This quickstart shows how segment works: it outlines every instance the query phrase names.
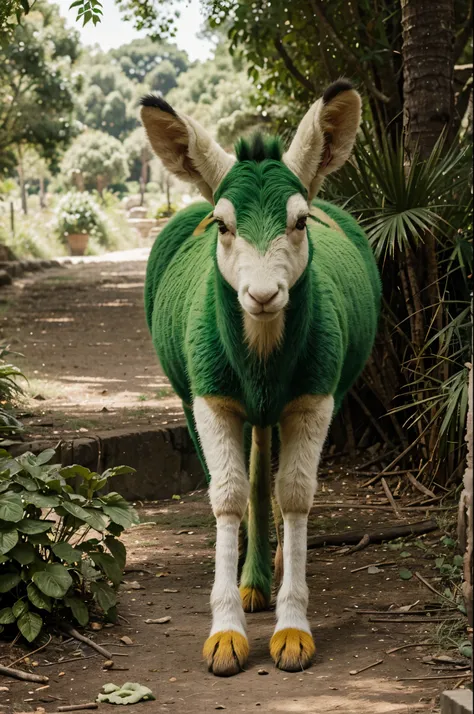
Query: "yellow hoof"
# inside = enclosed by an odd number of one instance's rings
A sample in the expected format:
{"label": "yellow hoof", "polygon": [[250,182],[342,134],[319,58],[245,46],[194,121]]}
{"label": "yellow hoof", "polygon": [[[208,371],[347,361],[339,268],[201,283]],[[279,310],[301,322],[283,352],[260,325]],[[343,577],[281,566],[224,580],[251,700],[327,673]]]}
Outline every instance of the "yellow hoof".
{"label": "yellow hoof", "polygon": [[285,671],[294,672],[307,668],[311,663],[312,658],[315,652],[315,646],[311,635],[304,631],[292,628],[288,628],[276,632],[272,637],[270,643],[270,653],[277,667]]}
{"label": "yellow hoof", "polygon": [[231,676],[240,672],[243,668],[248,658],[249,650],[248,640],[241,634],[235,631],[230,630],[216,633],[207,639],[203,648],[203,655],[206,660],[210,672],[218,676]]}
{"label": "yellow hoof", "polygon": [[245,612],[256,612],[269,609],[270,604],[270,600],[257,588],[246,586],[240,586],[240,592],[243,608]]}

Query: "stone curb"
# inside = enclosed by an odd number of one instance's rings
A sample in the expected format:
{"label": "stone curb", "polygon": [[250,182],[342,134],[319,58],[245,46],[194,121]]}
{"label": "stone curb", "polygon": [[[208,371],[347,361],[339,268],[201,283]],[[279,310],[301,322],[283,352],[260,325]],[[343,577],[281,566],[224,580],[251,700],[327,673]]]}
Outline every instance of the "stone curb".
{"label": "stone curb", "polygon": [[126,465],[136,469],[136,473],[115,477],[110,484],[110,490],[117,491],[127,499],[132,501],[141,500],[146,501],[170,498],[174,495],[181,495],[197,488],[205,486],[205,478],[186,426],[177,426],[172,428],[150,429],[138,431],[114,431],[98,433],[91,437],[83,437],[57,441],[46,440],[25,442],[7,447],[12,456],[18,456],[27,451],[37,454],[47,448],[54,448],[56,452],[55,462],[64,465],[79,464],[100,473],[113,466]]}
{"label": "stone curb", "polygon": [[64,262],[60,262],[56,260],[36,259],[38,260],[22,260],[0,261],[0,286],[10,285],[14,278],[21,278],[26,273],[38,272],[50,268],[61,268],[65,267]]}

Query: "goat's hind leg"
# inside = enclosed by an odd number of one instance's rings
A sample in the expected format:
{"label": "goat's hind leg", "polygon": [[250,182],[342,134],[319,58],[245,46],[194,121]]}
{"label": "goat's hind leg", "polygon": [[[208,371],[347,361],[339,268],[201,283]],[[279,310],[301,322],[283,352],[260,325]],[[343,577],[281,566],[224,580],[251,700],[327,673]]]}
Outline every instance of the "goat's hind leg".
{"label": "goat's hind leg", "polygon": [[228,676],[238,673],[245,666],[249,650],[245,629],[245,617],[237,583],[238,549],[239,526],[247,505],[249,488],[245,465],[243,443],[243,418],[224,399],[198,397],[194,403],[194,417],[210,474],[210,500],[216,520],[215,580],[211,595],[212,623],[210,634],[202,650],[210,671],[217,675]]}
{"label": "goat's hind leg", "polygon": [[276,479],[276,497],[282,511],[284,524],[283,567],[283,579],[277,598],[277,623],[270,645],[270,651],[277,667],[287,671],[299,671],[310,665],[315,649],[307,617],[308,591],[306,580],[307,522],[317,483],[317,470],[322,449],[333,412],[333,397],[329,396],[304,396],[290,403],[283,413],[280,423],[281,446],[279,470]]}

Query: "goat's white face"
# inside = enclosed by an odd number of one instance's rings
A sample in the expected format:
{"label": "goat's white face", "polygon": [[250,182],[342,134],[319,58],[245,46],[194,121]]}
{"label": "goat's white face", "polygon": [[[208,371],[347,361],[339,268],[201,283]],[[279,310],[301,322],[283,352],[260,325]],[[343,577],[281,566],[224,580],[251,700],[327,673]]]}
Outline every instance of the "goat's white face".
{"label": "goat's white face", "polygon": [[299,279],[307,266],[309,249],[306,222],[308,214],[308,204],[302,194],[296,193],[289,197],[286,204],[286,229],[270,240],[262,243],[258,246],[237,231],[236,209],[228,198],[220,198],[213,211],[218,224],[217,265],[225,280],[236,290],[241,307],[253,320],[267,322],[276,318],[287,305],[289,297],[289,290]]}

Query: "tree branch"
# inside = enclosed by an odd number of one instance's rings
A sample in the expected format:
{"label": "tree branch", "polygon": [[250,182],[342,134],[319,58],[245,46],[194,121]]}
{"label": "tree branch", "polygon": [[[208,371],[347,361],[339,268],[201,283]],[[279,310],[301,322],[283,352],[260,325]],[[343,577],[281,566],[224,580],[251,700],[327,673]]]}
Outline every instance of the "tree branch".
{"label": "tree branch", "polygon": [[332,39],[341,52],[356,66],[358,71],[361,75],[367,88],[374,98],[384,103],[389,103],[391,99],[378,90],[374,83],[357,57],[348,47],[329,20],[325,11],[323,2],[320,0],[309,0],[315,16],[323,23]]}
{"label": "tree branch", "polygon": [[286,50],[280,37],[278,35],[274,40],[274,44],[275,48],[281,57],[287,69],[300,84],[313,93],[315,92],[315,88],[312,82],[300,72],[300,71],[295,65]]}

